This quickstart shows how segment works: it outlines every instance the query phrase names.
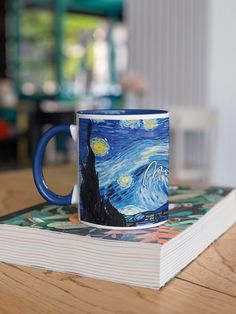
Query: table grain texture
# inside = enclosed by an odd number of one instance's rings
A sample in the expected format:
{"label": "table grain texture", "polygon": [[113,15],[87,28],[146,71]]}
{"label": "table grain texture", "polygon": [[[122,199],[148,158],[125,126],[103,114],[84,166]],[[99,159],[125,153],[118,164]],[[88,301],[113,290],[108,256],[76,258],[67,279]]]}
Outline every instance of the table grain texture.
{"label": "table grain texture", "polygon": [[[236,226],[234,226],[219,239],[207,249],[175,278],[159,291],[114,283],[82,277],[77,275],[66,274],[27,267],[0,263],[0,314],[11,313],[59,313],[77,313],[82,314],[97,313],[111,314],[156,313],[163,314],[176,313],[189,313],[194,314],[207,313],[223,313],[227,314],[236,313]],[[34,186],[31,169],[0,173],[0,216],[17,210],[34,205],[43,201]],[[74,166],[69,165],[65,166],[56,166],[45,168],[45,175],[48,185],[58,193],[68,194],[76,178],[76,170]]]}

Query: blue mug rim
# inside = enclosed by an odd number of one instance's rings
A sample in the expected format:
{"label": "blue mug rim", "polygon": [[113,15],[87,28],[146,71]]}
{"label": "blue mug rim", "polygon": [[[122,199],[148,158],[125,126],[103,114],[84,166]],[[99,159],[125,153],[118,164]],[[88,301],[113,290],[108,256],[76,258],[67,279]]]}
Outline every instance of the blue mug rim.
{"label": "blue mug rim", "polygon": [[109,115],[113,116],[117,116],[136,115],[151,115],[168,114],[168,111],[166,110],[152,109],[97,109],[93,110],[81,110],[77,111],[77,114],[88,115],[94,115],[109,116]]}

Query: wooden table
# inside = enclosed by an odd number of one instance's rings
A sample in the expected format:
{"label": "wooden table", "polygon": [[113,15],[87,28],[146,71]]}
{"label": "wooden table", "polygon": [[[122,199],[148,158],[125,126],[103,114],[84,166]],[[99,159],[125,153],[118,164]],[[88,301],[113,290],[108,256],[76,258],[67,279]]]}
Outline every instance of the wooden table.
{"label": "wooden table", "polygon": [[[161,314],[178,313],[189,313],[193,314],[206,313],[236,313],[236,226],[234,226],[216,242],[212,245],[174,279],[159,291],[114,283],[72,275],[0,263],[0,314],[11,313],[64,313],[97,313],[117,313],[121,314],[144,313],[157,313]],[[33,205],[42,201],[34,186],[31,170],[25,170],[16,172],[8,172],[0,174],[0,215],[6,214],[25,207]],[[67,193],[75,180],[75,169],[71,166],[50,167],[44,171],[49,185],[59,193]]]}

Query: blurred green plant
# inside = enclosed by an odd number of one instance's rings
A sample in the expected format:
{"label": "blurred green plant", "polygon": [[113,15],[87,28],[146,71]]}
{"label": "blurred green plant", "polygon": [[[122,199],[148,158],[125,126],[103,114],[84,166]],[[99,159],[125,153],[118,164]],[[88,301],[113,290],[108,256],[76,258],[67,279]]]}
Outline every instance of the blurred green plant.
{"label": "blurred green plant", "polygon": [[[44,81],[56,81],[55,69],[56,65],[55,55],[57,54],[55,42],[55,20],[54,11],[43,9],[25,8],[20,14],[20,47],[19,51],[20,75],[20,82],[22,86],[26,82],[32,82],[36,85],[36,89],[42,89]],[[83,60],[87,67],[91,69],[93,65],[93,54],[92,50],[93,44],[93,39],[92,35],[94,30],[102,25],[103,18],[95,16],[66,12],[63,16],[63,40],[61,53],[63,78],[66,82],[73,82],[76,76],[81,69]],[[83,39],[87,36],[86,40]]]}

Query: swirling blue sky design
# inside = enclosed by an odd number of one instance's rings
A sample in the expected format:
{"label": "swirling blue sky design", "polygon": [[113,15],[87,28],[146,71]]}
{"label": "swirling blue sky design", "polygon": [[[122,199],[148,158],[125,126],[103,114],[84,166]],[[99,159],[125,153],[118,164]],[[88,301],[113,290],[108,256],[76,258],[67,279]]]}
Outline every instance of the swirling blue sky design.
{"label": "swirling blue sky design", "polygon": [[[169,122],[168,118],[155,119],[151,125],[151,129],[145,128],[145,120],[138,120],[134,122],[119,120],[92,120],[92,132],[90,141],[94,138],[101,138],[106,140],[109,145],[109,150],[104,156],[96,156],[96,170],[99,175],[99,179],[100,193],[104,198],[108,198],[117,209],[127,217],[130,215],[144,214],[151,211],[156,212],[167,203],[168,193],[168,173],[169,165],[168,161],[169,139]],[[85,165],[88,153],[87,144],[87,133],[88,119],[79,119],[80,128],[79,143],[79,158]],[[122,179],[125,175],[128,182],[125,188],[121,183]],[[157,171],[154,173],[155,166]],[[148,171],[146,169],[150,166]]]}

